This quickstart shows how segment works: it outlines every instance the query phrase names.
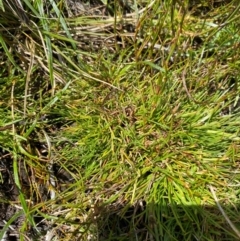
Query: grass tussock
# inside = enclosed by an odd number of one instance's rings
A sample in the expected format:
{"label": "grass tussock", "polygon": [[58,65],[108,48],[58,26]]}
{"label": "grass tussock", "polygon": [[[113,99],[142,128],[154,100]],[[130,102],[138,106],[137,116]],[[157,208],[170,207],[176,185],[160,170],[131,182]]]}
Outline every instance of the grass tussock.
{"label": "grass tussock", "polygon": [[[239,64],[240,55],[239,40],[239,1],[115,1],[107,3],[103,1],[83,1],[75,6],[73,1],[38,1],[22,0],[22,11],[13,11],[4,1],[0,1],[0,83],[0,144],[1,149],[0,196],[2,217],[0,239],[5,241],[13,228],[21,240],[26,240],[26,235],[31,240],[204,240],[239,240],[240,235],[239,210],[239,173],[240,149],[239,123],[240,93]],[[24,22],[23,14],[30,19]]]}

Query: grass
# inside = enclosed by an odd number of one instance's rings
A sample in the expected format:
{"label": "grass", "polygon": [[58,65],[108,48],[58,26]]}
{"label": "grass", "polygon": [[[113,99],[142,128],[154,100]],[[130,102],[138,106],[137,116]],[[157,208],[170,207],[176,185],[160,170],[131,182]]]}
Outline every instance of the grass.
{"label": "grass", "polygon": [[30,24],[22,23],[16,14],[0,13],[1,66],[0,71],[1,90],[0,97],[0,142],[2,151],[0,185],[2,209],[16,208],[12,217],[2,216],[5,226],[0,234],[2,241],[10,225],[19,232],[20,240],[26,240],[26,234],[33,240],[220,240],[239,240],[239,163],[240,159],[239,144],[239,42],[239,1],[201,1],[193,5],[176,1],[137,1],[123,6],[118,0],[111,4],[100,2],[86,2],[84,13],[69,18],[64,1],[45,3],[38,1],[24,0],[24,7],[29,15]]}

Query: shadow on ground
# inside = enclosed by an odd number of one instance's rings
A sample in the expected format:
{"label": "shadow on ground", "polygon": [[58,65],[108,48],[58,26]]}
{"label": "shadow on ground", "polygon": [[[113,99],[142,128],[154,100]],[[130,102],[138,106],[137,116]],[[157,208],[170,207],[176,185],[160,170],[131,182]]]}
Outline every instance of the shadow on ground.
{"label": "shadow on ground", "polygon": [[[240,240],[239,234],[236,233],[230,225],[232,225],[238,230],[240,231],[239,206],[222,204],[226,217],[224,217],[217,206],[185,206],[170,204],[166,206],[163,206],[152,203],[150,204],[133,208],[133,207],[128,208],[124,215],[114,213],[113,215],[109,213],[101,217],[98,222],[97,225],[100,232],[99,239],[100,241],[109,240],[113,241],[122,240],[130,240],[134,241],[141,240],[150,240],[148,241],[159,240],[163,241],[168,240],[200,241],[198,240],[229,240]],[[227,220],[227,216],[231,223],[231,224]]]}

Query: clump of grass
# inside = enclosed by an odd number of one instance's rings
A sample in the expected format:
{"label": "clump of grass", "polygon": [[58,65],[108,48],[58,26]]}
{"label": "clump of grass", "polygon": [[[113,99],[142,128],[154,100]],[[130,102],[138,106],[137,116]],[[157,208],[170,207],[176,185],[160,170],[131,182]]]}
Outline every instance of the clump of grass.
{"label": "clump of grass", "polygon": [[[0,19],[4,34],[1,38],[3,58],[1,76],[4,86],[1,92],[1,123],[4,127],[0,133],[2,147],[10,157],[9,172],[20,192],[14,197],[8,197],[9,201],[18,201],[23,210],[19,215],[24,217],[21,223],[21,239],[32,226],[38,236],[51,240],[239,240],[238,204],[239,127],[239,51],[237,47],[239,40],[237,3],[233,1],[219,6],[207,5],[202,2],[193,7],[182,3],[151,1],[129,3],[129,6],[98,4],[100,9],[105,9],[105,15],[81,13],[77,16],[69,18],[61,2],[47,6],[25,0],[26,8],[33,16],[30,26],[21,25],[23,31],[8,29],[4,17]],[[18,214],[9,221],[7,227],[18,220]],[[2,172],[2,186],[6,183]]]}

